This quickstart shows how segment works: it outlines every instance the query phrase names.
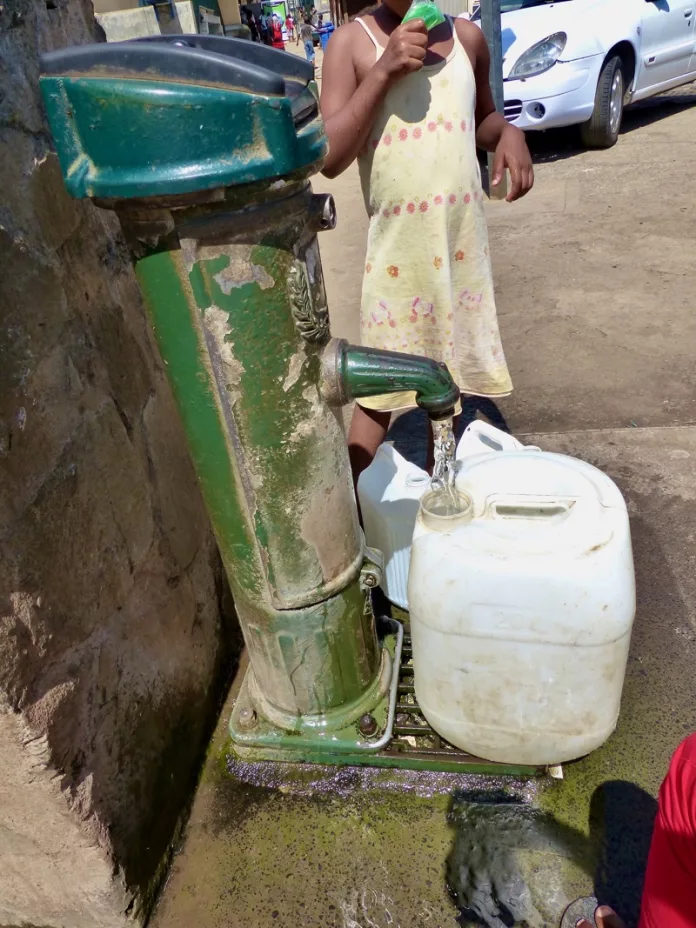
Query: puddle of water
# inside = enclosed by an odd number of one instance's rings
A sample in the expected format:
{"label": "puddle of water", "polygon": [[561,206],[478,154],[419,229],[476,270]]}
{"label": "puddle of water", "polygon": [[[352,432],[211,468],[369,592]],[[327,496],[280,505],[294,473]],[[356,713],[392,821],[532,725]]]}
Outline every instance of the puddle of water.
{"label": "puddle of water", "polygon": [[564,861],[588,873],[593,871],[593,856],[590,843],[585,835],[559,823],[551,815],[532,806],[521,797],[506,789],[498,791],[479,790],[460,793],[453,800],[449,818],[455,830],[455,840],[447,862],[447,881],[461,911],[464,925],[479,925],[488,928],[544,928],[557,922],[568,901],[558,877]]}
{"label": "puddle of water", "polygon": [[497,794],[504,790],[506,795],[514,796],[522,802],[531,803],[543,787],[543,782],[539,778],[519,779],[511,777],[484,776],[477,774],[458,774],[411,770],[391,770],[383,768],[339,766],[334,768],[319,766],[284,763],[246,763],[229,756],[226,768],[232,777],[241,783],[299,796],[314,796],[333,795],[345,798],[369,792],[380,791],[414,795],[417,799],[452,794],[468,794],[474,792]]}

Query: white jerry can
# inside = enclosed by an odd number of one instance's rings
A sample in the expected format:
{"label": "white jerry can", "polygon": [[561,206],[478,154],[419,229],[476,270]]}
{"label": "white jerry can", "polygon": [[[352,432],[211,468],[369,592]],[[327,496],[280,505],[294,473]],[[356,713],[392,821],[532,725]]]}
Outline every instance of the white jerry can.
{"label": "white jerry can", "polygon": [[501,454],[480,454],[466,459],[457,474],[456,491],[471,504],[459,516],[439,517],[430,493],[423,498],[413,538],[408,593],[410,609],[416,696],[427,720],[448,742],[478,757],[514,764],[554,765],[582,756],[601,745],[616,727],[635,611],[635,584],[629,524],[625,501],[615,484],[597,468],[570,457],[529,449]]}

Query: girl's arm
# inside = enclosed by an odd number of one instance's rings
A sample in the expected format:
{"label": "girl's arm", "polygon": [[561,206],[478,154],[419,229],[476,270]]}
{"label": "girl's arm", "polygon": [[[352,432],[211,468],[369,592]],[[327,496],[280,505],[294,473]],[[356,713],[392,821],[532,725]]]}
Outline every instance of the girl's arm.
{"label": "girl's arm", "polygon": [[[495,153],[491,184],[496,187],[502,179],[505,168],[510,171],[511,187],[506,199],[511,202],[527,194],[534,184],[534,173],[531,157],[523,132],[506,121],[503,115],[496,110],[490,86],[490,54],[486,40],[481,30],[471,24],[456,20],[458,32],[465,46],[474,46],[474,71],[476,84],[477,100],[475,117],[477,145],[484,150]],[[461,34],[466,26],[469,30],[465,35]]]}
{"label": "girl's arm", "polygon": [[323,174],[330,178],[338,176],[353,162],[367,140],[379,107],[390,85],[401,76],[421,68],[427,45],[427,32],[422,21],[415,20],[395,28],[384,51],[359,85],[354,64],[354,50],[356,38],[362,31],[362,27],[356,23],[346,25],[336,31],[328,44],[323,63],[321,102],[321,111],[329,144],[329,150],[323,168]]}

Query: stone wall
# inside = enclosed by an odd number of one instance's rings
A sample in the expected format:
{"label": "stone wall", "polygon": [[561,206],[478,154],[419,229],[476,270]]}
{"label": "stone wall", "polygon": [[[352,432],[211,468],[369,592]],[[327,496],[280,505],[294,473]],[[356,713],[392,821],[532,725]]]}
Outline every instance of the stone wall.
{"label": "stone wall", "polygon": [[237,644],[233,621],[221,619],[227,600],[217,553],[184,442],[181,426],[148,328],[116,220],[110,214],[66,196],[43,116],[38,91],[38,55],[44,50],[102,39],[88,0],[4,0],[0,16],[0,925],[39,925],[46,928],[108,928],[144,918],[176,828],[185,811],[225,676]]}

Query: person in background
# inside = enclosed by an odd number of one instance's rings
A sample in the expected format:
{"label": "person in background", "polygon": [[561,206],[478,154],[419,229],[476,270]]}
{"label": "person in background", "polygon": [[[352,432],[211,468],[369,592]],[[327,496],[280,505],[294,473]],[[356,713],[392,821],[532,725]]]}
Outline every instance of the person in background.
{"label": "person in background", "polygon": [[279,16],[274,14],[272,18],[271,29],[272,46],[277,49],[284,50],[285,48],[282,31],[282,22]]}
{"label": "person in background", "polygon": [[258,18],[259,22],[260,39],[263,44],[269,44],[269,17],[265,10],[262,11]]}
{"label": "person in background", "polygon": [[244,6],[240,8],[240,18],[243,25],[246,25],[250,32],[251,40],[255,42],[259,41],[258,29],[252,12],[249,7]]}
{"label": "person in background", "polygon": [[[507,167],[512,178],[508,201],[524,196],[533,186],[533,166],[523,133],[496,111],[489,82],[490,54],[481,29],[465,20],[448,19],[428,32],[422,19],[401,23],[411,0],[384,0],[379,6],[335,31],[324,55],[321,106],[329,147],[322,173],[333,179],[358,159],[363,193],[370,220],[361,305],[361,339],[366,346],[422,355],[447,364],[456,383],[464,393],[493,398],[508,395],[512,389],[498,328],[477,147],[496,153],[491,184],[499,184]],[[413,392],[360,400],[354,411],[348,439],[354,482],[371,461],[385,437],[393,411],[415,406]],[[428,460],[432,468],[433,442],[430,433]]]}
{"label": "person in background", "polygon": [[[655,821],[643,891],[639,928],[696,928],[696,734],[692,734],[676,750],[659,794],[658,811]],[[627,928],[619,916],[607,906],[600,906],[595,913],[596,928]],[[576,922],[576,928],[595,928],[585,918]]]}
{"label": "person in background", "polygon": [[313,28],[306,15],[299,29],[296,44],[303,43],[306,57],[309,62],[313,63],[315,59],[314,45],[313,40]]}
{"label": "person in background", "polygon": [[294,20],[292,14],[288,11],[285,22],[285,26],[287,33],[288,39],[291,40],[295,38],[294,27]]}

